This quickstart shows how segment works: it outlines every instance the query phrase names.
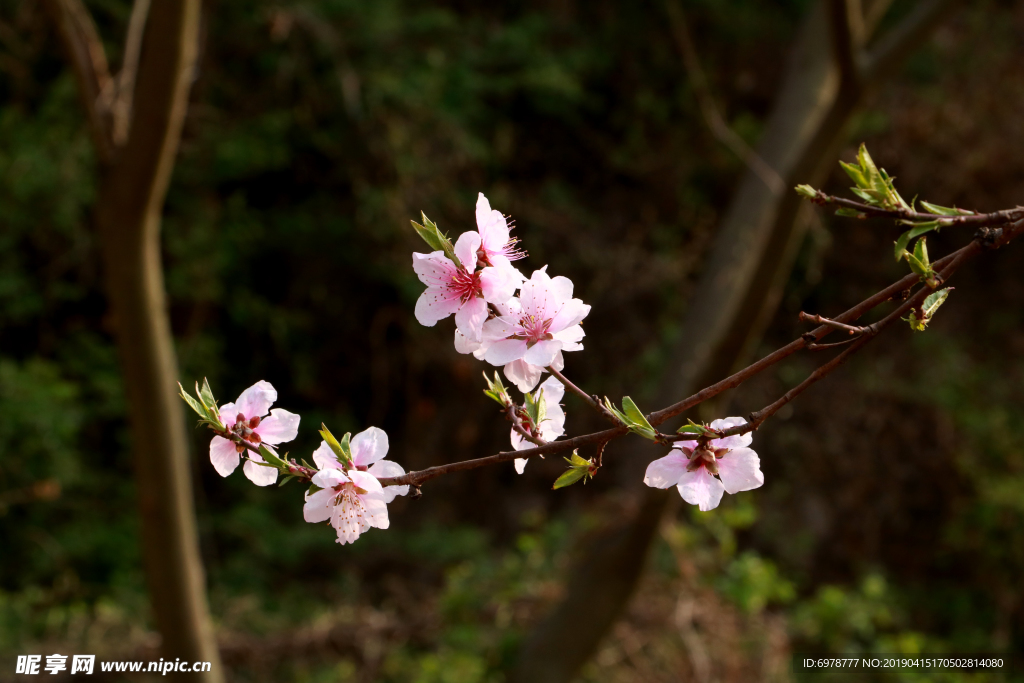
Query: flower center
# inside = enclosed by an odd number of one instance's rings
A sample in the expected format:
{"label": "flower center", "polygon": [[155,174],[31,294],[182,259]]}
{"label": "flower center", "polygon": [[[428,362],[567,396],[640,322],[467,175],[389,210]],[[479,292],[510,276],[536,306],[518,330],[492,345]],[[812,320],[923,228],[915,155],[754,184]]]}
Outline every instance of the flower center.
{"label": "flower center", "polygon": [[514,335],[512,338],[527,340],[529,347],[541,341],[553,339],[553,335],[548,332],[553,319],[541,319],[531,315],[524,315],[520,320],[520,326],[524,329],[522,333]]}
{"label": "flower center", "polygon": [[706,468],[709,473],[713,475],[719,474],[719,469],[717,464],[717,460],[723,457],[731,450],[727,448],[711,449],[712,448],[698,446],[698,448],[694,449],[684,447],[681,449],[684,454],[689,460],[686,470],[692,472],[702,467]]}
{"label": "flower center", "polygon": [[458,295],[462,303],[465,303],[482,292],[480,278],[480,274],[476,272],[470,273],[464,267],[460,267],[452,277],[451,281],[448,285],[448,290]]}
{"label": "flower center", "polygon": [[[244,414],[238,413],[236,417],[236,422],[228,428],[230,431],[253,444],[259,444],[261,441],[261,436],[253,430],[260,424],[261,419],[258,415],[247,420]],[[236,443],[235,447],[237,452],[241,453],[246,450],[244,446]]]}

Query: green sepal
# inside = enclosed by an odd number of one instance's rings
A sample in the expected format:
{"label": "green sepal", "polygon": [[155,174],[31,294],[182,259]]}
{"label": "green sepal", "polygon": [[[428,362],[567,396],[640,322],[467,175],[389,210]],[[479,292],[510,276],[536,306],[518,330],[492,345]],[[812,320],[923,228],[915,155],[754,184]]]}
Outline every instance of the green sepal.
{"label": "green sepal", "polygon": [[542,422],[546,420],[546,403],[543,399],[543,389],[540,389],[535,396],[529,393],[524,394],[525,401],[524,407],[534,426],[539,428]]}
{"label": "green sepal", "polygon": [[914,224],[914,227],[900,235],[895,244],[895,259],[898,261],[902,259],[911,240],[939,228],[940,224],[936,221]]}
{"label": "green sepal", "polygon": [[452,243],[448,237],[440,231],[436,224],[427,217],[424,212],[420,212],[423,221],[422,225],[411,220],[413,227],[425,242],[435,251],[443,251],[446,257],[453,261],[457,267],[461,265],[459,260],[455,254]]}
{"label": "green sepal", "polygon": [[945,207],[929,203],[922,200],[920,203],[928,212],[936,215],[947,216],[951,216],[974,215],[975,212],[954,207]]}
{"label": "green sepal", "polygon": [[650,440],[654,440],[657,434],[656,430],[652,427],[643,413],[638,408],[630,397],[626,396],[621,401],[626,418],[631,422],[629,426],[630,430]]}
{"label": "green sepal", "polygon": [[495,371],[493,383],[487,376],[486,373],[482,373],[489,388],[483,392],[483,393],[497,402],[505,409],[512,404],[512,400],[501,380],[497,371]]}
{"label": "green sepal", "polygon": [[311,495],[321,490],[323,490],[322,488],[316,485],[311,483],[309,488],[307,491],[307,495]]}
{"label": "green sepal", "polygon": [[322,428],[319,432],[324,440],[335,454],[341,464],[347,469],[351,463],[351,454],[350,449],[346,447],[349,443],[350,433],[347,432],[340,443],[323,423]]}
{"label": "green sepal", "polygon": [[592,478],[596,468],[590,460],[585,459],[578,455],[578,451],[574,450],[571,458],[563,458],[569,463],[570,467],[558,477],[554,483],[552,488],[557,489],[569,486],[587,477]]}
{"label": "green sepal", "polygon": [[795,187],[795,191],[801,196],[808,199],[813,199],[817,198],[818,194],[817,190],[811,186],[807,184],[803,184]]}

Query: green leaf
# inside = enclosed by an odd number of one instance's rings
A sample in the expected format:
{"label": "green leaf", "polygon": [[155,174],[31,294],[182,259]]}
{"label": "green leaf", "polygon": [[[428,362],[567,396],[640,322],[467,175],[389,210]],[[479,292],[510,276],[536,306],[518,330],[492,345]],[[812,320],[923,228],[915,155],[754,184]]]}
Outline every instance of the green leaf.
{"label": "green leaf", "polygon": [[312,494],[322,490],[321,487],[311,483],[309,488],[307,492],[308,495],[312,495]]}
{"label": "green leaf", "polygon": [[859,188],[869,187],[869,184],[865,176],[858,165],[856,165],[840,161],[839,164]]}
{"label": "green leaf", "polygon": [[615,416],[623,425],[628,426],[630,421],[625,414],[621,411],[606,397],[604,397],[604,407]]}
{"label": "green leaf", "polygon": [[836,210],[835,215],[842,217],[848,217],[861,219],[865,219],[867,215],[852,208],[845,207],[841,207]]}
{"label": "green leaf", "polygon": [[922,308],[926,318],[930,319],[946,300],[951,292],[954,288],[948,287],[933,293],[926,297],[923,303]]}
{"label": "green leaf", "polygon": [[569,486],[576,483],[587,475],[588,469],[580,467],[570,467],[557,478],[552,487],[554,489],[558,489]]}
{"label": "green leaf", "polygon": [[815,199],[818,194],[817,190],[811,186],[806,184],[795,186],[795,190],[799,195],[808,199]]}
{"label": "green leaf", "polygon": [[656,436],[656,432],[642,412],[638,408],[630,397],[626,396],[621,400],[625,415],[630,424],[630,429],[636,433],[649,439],[653,440]]}
{"label": "green leaf", "polygon": [[190,395],[185,392],[180,382],[179,381],[180,396],[201,418],[208,419],[208,415],[204,406],[198,401]]}
{"label": "green leaf", "polygon": [[259,447],[259,454],[269,465],[278,469],[287,469],[287,463],[271,452],[265,445],[261,444]]}
{"label": "green leaf", "polygon": [[296,478],[295,475],[288,475],[284,477],[278,482],[278,487],[284,486],[287,483]]}
{"label": "green leaf", "polygon": [[412,222],[414,228],[417,232],[434,251],[439,250],[444,252],[445,256],[454,262],[456,266],[462,265],[454,252],[453,245],[446,235],[440,231],[436,224],[427,217],[422,211],[421,213],[423,223],[422,225]]}
{"label": "green leaf", "polygon": [[974,212],[954,207],[945,207],[929,203],[922,200],[920,203],[927,211],[933,214],[945,216],[975,215]]}
{"label": "green leaf", "polygon": [[591,466],[591,462],[585,459],[578,455],[578,450],[574,450],[570,458],[565,459],[574,467],[585,467],[589,468]]}
{"label": "green leaf", "polygon": [[906,258],[909,263],[911,270],[923,278],[928,277],[931,273],[930,267],[922,262],[922,261],[912,254],[906,252]]}
{"label": "green leaf", "polygon": [[692,433],[700,435],[708,434],[708,430],[703,426],[692,422],[692,420],[686,425],[684,425],[677,430],[677,433]]}
{"label": "green leaf", "polygon": [[417,233],[431,249],[433,251],[443,251],[443,245],[437,234],[436,229],[431,229],[414,221],[410,221],[413,227]]}
{"label": "green leaf", "polygon": [[204,377],[204,379],[202,387],[198,394],[205,405],[216,410],[217,402],[214,397],[207,378]]}
{"label": "green leaf", "polygon": [[[322,424],[322,428],[319,432],[324,440],[335,454],[340,462],[346,467],[350,466],[351,460],[349,451],[343,447],[324,424]],[[347,433],[343,439],[346,443],[350,434]]]}
{"label": "green leaf", "polygon": [[488,390],[483,390],[485,394],[506,408],[512,404],[511,399],[507,392],[507,390],[501,381],[497,371],[495,371],[493,383],[487,376],[486,373],[482,373],[488,386]]}
{"label": "green leaf", "polygon": [[940,224],[936,221],[931,222],[914,224],[914,227],[900,235],[895,244],[895,257],[897,261],[901,260],[904,256],[904,252],[906,252],[906,248],[911,240],[938,228]]}

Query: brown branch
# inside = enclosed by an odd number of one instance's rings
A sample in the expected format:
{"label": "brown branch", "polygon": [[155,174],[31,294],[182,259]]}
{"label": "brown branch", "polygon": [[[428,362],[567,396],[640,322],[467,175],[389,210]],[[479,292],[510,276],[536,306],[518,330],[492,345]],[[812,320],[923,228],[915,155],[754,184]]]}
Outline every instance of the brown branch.
{"label": "brown branch", "polygon": [[1008,224],[1024,219],[1024,206],[990,213],[972,213],[967,215],[947,216],[919,212],[904,208],[888,209],[845,198],[828,195],[819,190],[811,201],[822,206],[834,205],[855,210],[870,217],[890,218],[896,220],[927,222],[938,222],[942,227],[950,226],[988,227]]}
{"label": "brown branch", "polygon": [[838,330],[844,330],[852,334],[863,334],[869,331],[867,327],[854,326],[826,318],[819,315],[811,315],[801,311],[798,316],[799,320],[806,322],[813,322],[819,325],[823,325],[834,328]]}
{"label": "brown branch", "polygon": [[588,394],[572,382],[557,370],[551,367],[545,368],[568,389],[580,397],[607,420],[617,426],[621,426],[621,421],[613,414],[594,396]]}
{"label": "brown branch", "polygon": [[548,442],[546,442],[539,438],[532,435],[522,427],[521,422],[516,414],[516,405],[509,405],[506,410],[507,417],[513,423],[513,429],[525,439],[534,444],[540,446]]}
{"label": "brown branch", "polygon": [[142,39],[151,0],[135,0],[130,17],[125,42],[121,69],[116,78],[116,86],[113,90],[110,110],[112,117],[112,128],[111,132],[113,144],[119,147],[127,141],[130,130],[135,83],[142,43]]}
{"label": "brown branch", "polygon": [[780,196],[786,189],[786,183],[777,171],[770,165],[726,123],[716,104],[693,42],[682,10],[675,0],[666,0],[665,6],[671,25],[672,33],[680,53],[704,119],[714,136],[744,162],[750,170],[758,176],[775,196]]}
{"label": "brown branch", "polygon": [[114,145],[111,135],[110,111],[103,100],[103,94],[112,90],[112,81],[105,52],[91,15],[80,0],[46,0],[45,4],[56,29],[64,50],[73,70],[89,123],[97,153],[103,163],[109,163],[113,157]]}
{"label": "brown branch", "polygon": [[[437,466],[399,476],[379,480],[383,486],[406,485],[418,486],[435,477],[508,461],[569,451],[589,444],[604,443],[629,433],[628,428],[619,427],[559,441],[550,442],[530,449],[500,452],[494,455]],[[673,405],[647,416],[648,421],[655,426],[739,384],[790,355],[813,344],[808,338],[819,340],[834,331],[834,327],[823,325],[729,377]],[[849,348],[816,370],[803,382],[774,403],[754,415],[745,425],[721,432],[721,436],[753,430],[787,403],[834,369],[896,319],[915,306],[919,306],[931,290],[923,288],[882,321],[865,328],[868,332],[859,337]],[[841,322],[854,320],[920,282],[919,275],[910,274],[834,318]],[[963,248],[934,262],[933,266],[941,272],[942,280],[946,281],[965,259],[982,251],[988,242],[980,236]],[[992,247],[1001,247],[1024,231],[1024,220],[1011,230],[1007,230],[990,242]],[[662,435],[666,441],[678,440],[670,435]]]}

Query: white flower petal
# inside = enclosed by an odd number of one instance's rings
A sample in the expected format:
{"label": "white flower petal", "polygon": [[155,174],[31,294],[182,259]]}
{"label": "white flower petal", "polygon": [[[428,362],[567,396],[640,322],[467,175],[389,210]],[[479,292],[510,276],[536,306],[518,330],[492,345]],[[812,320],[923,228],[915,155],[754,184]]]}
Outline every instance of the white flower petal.
{"label": "white flower petal", "polygon": [[371,527],[382,529],[389,529],[389,519],[388,515],[385,494],[383,490],[379,492],[370,493],[361,496],[366,509],[366,518]]}
{"label": "white flower petal", "polygon": [[293,440],[297,436],[300,420],[300,416],[284,409],[272,409],[269,417],[261,421],[254,431],[259,434],[263,442],[270,444],[277,444]]}
{"label": "white flower petal", "polygon": [[480,349],[481,345],[481,342],[472,341],[457,329],[456,328],[454,339],[454,345],[457,352],[461,354],[466,354],[473,353]]}
{"label": "white flower petal", "polygon": [[215,469],[222,477],[226,477],[232,473],[238,466],[240,458],[233,441],[215,435],[210,442],[210,459]]}
{"label": "white flower petal", "polygon": [[422,283],[430,287],[441,287],[448,284],[457,271],[455,264],[444,255],[443,251],[436,251],[429,254],[413,253],[413,268]]}
{"label": "white flower petal", "polygon": [[524,393],[532,391],[536,386],[544,370],[540,366],[532,365],[520,359],[504,365],[504,373],[507,379],[515,384],[518,389]]}
{"label": "white flower petal", "polygon": [[523,360],[531,364],[546,367],[552,363],[562,347],[562,342],[552,339],[542,341],[537,343],[528,349],[523,356]]}
{"label": "white flower petal", "polygon": [[555,315],[549,328],[552,334],[562,331],[577,325],[589,314],[591,307],[585,304],[579,299],[571,299],[561,306],[556,316]]}
{"label": "white flower petal", "polygon": [[322,489],[312,494],[306,493],[303,511],[304,521],[311,523],[318,523],[328,520],[331,516],[335,496],[335,492],[330,489]]}
{"label": "white flower petal", "polygon": [[522,458],[518,458],[514,460],[514,465],[516,470],[519,475],[523,474],[526,465],[529,459]]}
{"label": "white flower petal", "polygon": [[247,454],[249,459],[243,464],[243,471],[246,477],[253,483],[258,486],[268,486],[273,484],[277,481],[278,473],[277,468],[256,464],[265,462],[261,456],[251,452]]}
{"label": "white flower petal", "polygon": [[255,416],[261,417],[267,414],[271,406],[277,399],[278,395],[276,390],[269,382],[261,380],[244,391],[236,401],[237,412],[245,415],[246,419],[250,419]]}
{"label": "white flower petal", "polygon": [[355,470],[350,470],[348,476],[354,484],[368,492],[382,492],[382,487],[377,478],[367,472]]}
{"label": "white flower petal", "polygon": [[686,472],[681,478],[677,488],[682,498],[687,502],[698,506],[700,511],[710,511],[718,506],[725,490],[723,483],[709,473],[705,467],[700,467],[692,472]]}
{"label": "white flower petal", "polygon": [[312,483],[323,489],[332,489],[339,485],[350,481],[349,477],[342,470],[334,468],[325,468],[319,470],[312,478]]}
{"label": "white flower petal", "polygon": [[572,299],[574,286],[571,280],[563,276],[557,276],[550,279],[550,285],[552,290],[560,301],[568,301]]}
{"label": "white flower petal", "polygon": [[753,450],[746,448],[740,448],[731,450],[717,461],[720,476],[726,491],[731,494],[754,489],[763,485],[764,477],[759,467],[759,458]]}
{"label": "white flower petal", "polygon": [[[731,436],[720,439],[712,440],[710,445],[714,448],[742,448],[748,446],[752,443],[752,433],[750,432],[744,434]],[[746,424],[747,420],[741,417],[729,417],[712,421],[709,426],[712,429],[721,431]]]}
{"label": "white flower petal", "polygon": [[486,301],[497,304],[506,302],[513,297],[521,282],[516,271],[510,267],[487,267],[480,272],[480,280],[481,290]]}
{"label": "white flower petal", "polygon": [[494,343],[488,348],[485,356],[485,360],[495,366],[501,366],[522,358],[527,351],[527,343],[525,340],[511,339],[505,339]]}
{"label": "white flower petal", "polygon": [[389,449],[389,440],[387,435],[382,429],[372,426],[353,436],[350,443],[352,456],[352,464],[357,467],[368,467],[386,456]]}
{"label": "white flower petal", "polygon": [[[381,460],[372,465],[367,472],[379,480],[385,478],[396,477],[404,475],[405,471],[402,466],[395,462],[387,460]],[[403,485],[401,486],[387,486],[383,488],[384,499],[386,503],[391,503],[397,495],[407,495],[410,489],[409,485]]]}
{"label": "white flower petal", "polygon": [[685,473],[689,461],[678,451],[671,451],[668,455],[651,462],[647,468],[643,482],[650,487],[665,489],[678,484]]}

